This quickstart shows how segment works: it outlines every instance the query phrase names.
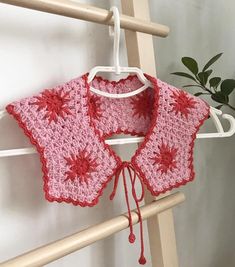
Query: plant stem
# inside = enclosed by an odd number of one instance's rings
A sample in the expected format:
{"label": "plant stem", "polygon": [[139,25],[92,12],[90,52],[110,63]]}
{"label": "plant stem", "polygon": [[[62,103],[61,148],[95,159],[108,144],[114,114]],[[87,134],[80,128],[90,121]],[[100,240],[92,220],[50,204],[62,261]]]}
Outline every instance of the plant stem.
{"label": "plant stem", "polygon": [[213,94],[213,92],[209,89],[202,85],[198,82],[196,80],[196,82],[199,86],[200,87],[206,91],[211,94]]}
{"label": "plant stem", "polygon": [[224,104],[226,105],[231,108],[231,109],[235,111],[235,107],[234,107],[229,104]]}
{"label": "plant stem", "polygon": [[211,90],[204,86],[202,86],[205,90],[211,94],[213,94],[213,92]]}
{"label": "plant stem", "polygon": [[[208,92],[208,94],[211,94],[212,96],[213,92],[205,86],[203,86],[198,82],[196,80],[196,82],[198,85],[200,87],[204,90]],[[225,103],[220,103],[227,106],[233,110],[235,111],[235,107],[231,106],[228,102],[227,104]]]}

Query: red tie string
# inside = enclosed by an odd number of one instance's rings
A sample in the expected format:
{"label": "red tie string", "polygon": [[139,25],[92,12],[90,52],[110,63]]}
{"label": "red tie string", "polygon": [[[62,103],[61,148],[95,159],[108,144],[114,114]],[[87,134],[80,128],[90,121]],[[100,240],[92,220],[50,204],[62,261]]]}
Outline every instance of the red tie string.
{"label": "red tie string", "polygon": [[[118,168],[116,173],[115,176],[114,187],[112,192],[110,196],[111,201],[115,196],[120,176],[122,173],[124,189],[125,193],[125,197],[128,211],[129,227],[130,228],[129,241],[130,243],[134,243],[136,238],[135,239],[135,235],[133,231],[133,222],[131,214],[130,204],[129,200],[127,182],[126,183],[125,167],[128,171],[132,189],[132,196],[135,202],[137,209],[137,213],[139,218],[140,228],[140,236],[141,250],[140,254],[139,263],[143,265],[147,262],[146,261],[144,254],[144,249],[143,228],[143,224],[142,217],[140,211],[139,202],[143,201],[144,195],[144,186],[142,181],[138,176],[135,169],[134,168],[131,163],[131,162],[124,161]],[[135,184],[136,180],[136,178],[138,178],[140,182],[141,186],[141,195],[138,199],[136,192]],[[134,177],[133,175],[134,172]]]}

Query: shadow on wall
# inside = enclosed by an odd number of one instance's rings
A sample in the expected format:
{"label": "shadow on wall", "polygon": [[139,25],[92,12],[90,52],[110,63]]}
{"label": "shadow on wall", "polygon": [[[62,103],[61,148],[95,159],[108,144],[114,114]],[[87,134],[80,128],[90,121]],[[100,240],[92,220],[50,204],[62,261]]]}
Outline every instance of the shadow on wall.
{"label": "shadow on wall", "polygon": [[[33,155],[25,155],[23,156],[0,158],[1,166],[1,170],[4,170],[4,175],[1,180],[4,184],[1,188],[2,192],[1,193],[2,196],[1,209],[10,210],[21,214],[33,216],[32,212],[35,213],[39,212],[43,207],[41,188],[41,176],[39,156],[35,154]],[[25,147],[29,147],[30,145],[23,133],[14,120],[8,115],[1,120],[0,135],[2,137],[0,140],[0,145],[1,149],[7,149]]]}
{"label": "shadow on wall", "polygon": [[[110,65],[112,58],[112,39],[109,35],[107,26],[100,24],[96,24],[83,21],[55,15],[51,15],[41,12],[30,10],[25,15],[26,9],[19,8],[17,20],[8,15],[1,17],[0,32],[0,43],[3,45],[0,48],[0,54],[6,55],[6,53],[10,53],[9,58],[7,55],[6,59],[12,61],[15,52],[22,54],[23,61],[13,64],[5,66],[5,74],[24,73],[29,73],[33,76],[41,77],[41,82],[40,86],[45,87],[49,87],[76,77],[88,71],[93,67],[97,65]],[[98,5],[109,6],[108,1],[101,1]],[[30,78],[21,76],[21,80],[30,80]],[[33,67],[33,70],[26,70],[27,66]],[[7,42],[7,47],[7,52],[4,51],[4,46]],[[53,68],[56,71],[52,72]],[[50,77],[47,76],[50,72]],[[23,94],[26,96],[25,91]]]}

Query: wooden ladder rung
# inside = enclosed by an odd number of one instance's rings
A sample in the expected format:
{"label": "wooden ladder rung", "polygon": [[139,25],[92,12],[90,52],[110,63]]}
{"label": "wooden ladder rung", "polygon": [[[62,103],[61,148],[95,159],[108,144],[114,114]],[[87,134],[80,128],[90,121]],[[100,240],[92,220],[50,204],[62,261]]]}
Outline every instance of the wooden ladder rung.
{"label": "wooden ladder rung", "polygon": [[[113,25],[114,21],[112,16],[112,12],[108,10],[69,0],[57,1],[59,0],[4,0],[0,0],[3,3],[26,8],[59,15],[98,23],[103,24]],[[166,37],[169,33],[169,29],[167,26],[147,21],[120,14],[120,27],[126,29],[134,31],[138,31],[162,37]]]}
{"label": "wooden ladder rung", "polygon": [[[127,212],[126,214],[120,215],[104,222],[98,224],[54,242],[35,249],[26,253],[4,262],[0,263],[0,267],[33,267],[42,266],[65,256],[89,245],[99,240],[103,239],[128,227],[129,223]],[[162,198],[144,206],[140,208],[143,220],[144,220],[156,214],[164,211],[184,201],[185,198],[183,193],[178,192]],[[133,220],[133,224],[138,223],[138,216],[136,210],[133,210],[131,213]]]}

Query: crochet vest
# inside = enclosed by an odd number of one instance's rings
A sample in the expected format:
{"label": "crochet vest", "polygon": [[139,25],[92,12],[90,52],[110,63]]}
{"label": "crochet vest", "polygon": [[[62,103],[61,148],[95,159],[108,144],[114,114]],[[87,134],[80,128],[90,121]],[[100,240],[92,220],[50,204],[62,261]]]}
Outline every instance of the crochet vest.
{"label": "crochet vest", "polygon": [[[114,197],[120,176],[122,173],[129,215],[130,211],[125,172],[127,170],[131,180],[132,194],[139,211],[139,202],[143,197],[143,184],[155,196],[185,184],[194,179],[193,158],[194,139],[200,127],[209,114],[209,105],[202,100],[190,94],[147,74],[143,74],[153,85],[141,93],[131,97],[118,99],[100,96],[90,91],[90,86],[87,81],[88,73],[87,73],[66,83],[42,91],[38,94],[9,104],[6,109],[17,121],[39,153],[42,166],[45,196],[47,200],[52,201],[71,203],[82,206],[92,206],[97,204],[98,200],[107,184],[114,178],[114,189],[110,198]],[[144,136],[144,140],[139,146],[129,161],[123,161],[109,145],[105,143],[105,138],[121,133],[139,136]],[[91,83],[92,87],[111,93],[125,93],[135,90],[143,85],[136,75],[129,75],[128,77],[114,82],[96,76]],[[138,199],[135,189],[136,178],[142,186],[142,194]],[[134,236],[131,228],[130,242],[134,242]],[[145,263],[145,259],[141,256],[140,263]]]}

